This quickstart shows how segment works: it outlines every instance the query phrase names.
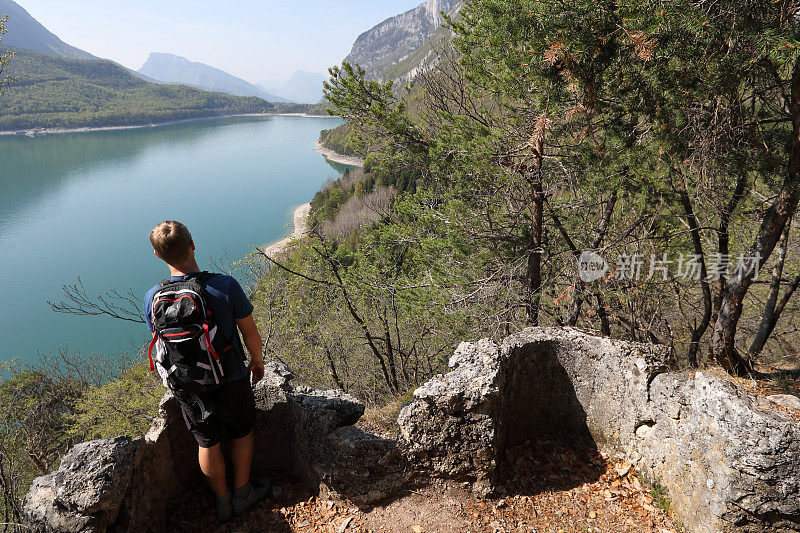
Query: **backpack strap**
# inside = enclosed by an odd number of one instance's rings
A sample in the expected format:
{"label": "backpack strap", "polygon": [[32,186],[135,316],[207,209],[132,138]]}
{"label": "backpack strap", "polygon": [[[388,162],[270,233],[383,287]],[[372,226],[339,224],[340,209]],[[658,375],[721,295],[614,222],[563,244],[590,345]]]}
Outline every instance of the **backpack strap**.
{"label": "backpack strap", "polygon": [[155,370],[155,367],[152,355],[152,352],[158,338],[157,332],[154,329],[152,341],[150,343],[148,351],[148,355],[150,367],[151,372]]}
{"label": "backpack strap", "polygon": [[[190,273],[186,275],[186,281],[193,279],[197,280],[200,284],[204,284],[210,279],[218,275],[219,274],[203,271],[199,272]],[[158,285],[159,289],[163,288],[171,283],[175,283],[183,280],[173,280],[170,278],[161,281]]]}
{"label": "backpack strap", "polygon": [[218,275],[219,274],[203,271],[202,272],[190,274],[190,277],[196,279],[201,285],[205,285],[208,280]]}

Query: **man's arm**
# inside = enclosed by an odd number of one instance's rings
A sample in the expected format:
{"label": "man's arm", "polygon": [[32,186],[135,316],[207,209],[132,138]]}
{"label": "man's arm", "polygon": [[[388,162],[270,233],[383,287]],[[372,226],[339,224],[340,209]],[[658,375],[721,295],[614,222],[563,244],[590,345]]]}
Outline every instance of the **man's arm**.
{"label": "man's arm", "polygon": [[251,356],[251,362],[248,369],[252,372],[253,384],[257,383],[264,377],[264,366],[262,354],[262,341],[252,314],[247,317],[242,319],[237,319],[236,323],[243,336],[245,344]]}

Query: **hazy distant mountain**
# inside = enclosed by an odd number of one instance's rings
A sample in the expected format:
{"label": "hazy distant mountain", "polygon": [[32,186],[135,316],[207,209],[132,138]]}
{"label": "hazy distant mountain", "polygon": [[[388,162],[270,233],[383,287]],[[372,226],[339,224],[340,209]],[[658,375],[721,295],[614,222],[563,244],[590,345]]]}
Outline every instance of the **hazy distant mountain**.
{"label": "hazy distant mountain", "polygon": [[65,43],[34,19],[12,0],[0,0],[0,16],[8,12],[8,32],[0,42],[0,50],[12,50],[15,54],[4,73],[18,78],[0,99],[0,130],[152,124],[180,119],[242,114],[275,112],[275,106],[258,97],[243,97],[202,91],[195,88],[152,83],[146,76],[132,71],[114,62],[100,59]]}
{"label": "hazy distant mountain", "polygon": [[267,82],[257,86],[271,93],[294,102],[313,104],[319,103],[323,97],[323,82],[329,78],[323,74],[298,71],[285,83]]}
{"label": "hazy distant mountain", "polygon": [[256,96],[272,102],[284,102],[288,100],[270,93],[242,79],[221,70],[202,63],[193,62],[176,55],[164,53],[151,53],[145,64],[139,69],[139,73],[161,82],[183,84],[206,90],[224,93],[239,96]]}
{"label": "hazy distant mountain", "polygon": [[7,74],[20,78],[0,97],[0,130],[12,130],[38,128],[61,128],[149,124],[181,119],[252,113],[265,113],[274,111],[273,105],[258,97],[241,97],[203,91],[183,85],[165,85],[149,83],[133,76],[125,69],[112,61],[70,59],[23,49],[12,49],[16,56],[9,62]]}
{"label": "hazy distant mountain", "polygon": [[97,59],[95,56],[65,43],[36,20],[23,8],[12,0],[0,0],[0,18],[7,13],[8,19],[6,26],[7,32],[2,39],[2,46],[21,48],[71,59]]}
{"label": "hazy distant mountain", "polygon": [[463,4],[465,0],[429,0],[414,9],[386,20],[359,36],[345,61],[358,64],[365,69],[369,78],[407,82],[414,78],[416,74],[433,56],[433,46],[436,40],[448,38],[442,24],[443,20],[441,13],[456,14]]}

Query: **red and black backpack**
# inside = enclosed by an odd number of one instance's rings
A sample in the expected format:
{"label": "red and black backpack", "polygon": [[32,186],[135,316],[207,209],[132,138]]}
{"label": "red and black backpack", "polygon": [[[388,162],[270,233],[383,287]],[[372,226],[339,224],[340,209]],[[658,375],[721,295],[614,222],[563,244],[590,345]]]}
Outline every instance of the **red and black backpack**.
{"label": "red and black backpack", "polygon": [[203,392],[218,388],[224,381],[224,370],[219,357],[231,347],[223,345],[222,335],[218,335],[217,326],[207,304],[204,285],[214,274],[203,272],[182,280],[165,280],[160,283],[153,297],[151,312],[154,335],[148,351],[151,372],[156,368],[169,389],[191,392]]}

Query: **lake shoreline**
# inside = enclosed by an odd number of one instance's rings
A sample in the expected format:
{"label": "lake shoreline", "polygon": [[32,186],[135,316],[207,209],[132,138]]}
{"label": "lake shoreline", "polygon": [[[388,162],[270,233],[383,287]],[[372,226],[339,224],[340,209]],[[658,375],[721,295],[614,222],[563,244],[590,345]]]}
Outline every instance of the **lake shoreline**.
{"label": "lake shoreline", "polygon": [[285,252],[289,245],[293,242],[305,236],[308,232],[308,223],[311,207],[310,202],[297,207],[294,211],[292,220],[293,230],[290,235],[260,248],[261,251],[270,257],[274,257]]}
{"label": "lake shoreline", "polygon": [[0,130],[0,136],[11,136],[15,135],[31,137],[72,133],[82,133],[150,128],[179,124],[202,120],[245,117],[264,117],[279,116],[309,118],[331,118],[330,116],[318,115],[311,115],[303,113],[244,113],[240,114],[214,115],[202,117],[198,117],[153,123],[132,125],[79,127],[71,128],[45,128],[41,127],[33,128],[9,130]]}
{"label": "lake shoreline", "polygon": [[[292,234],[265,246],[260,247],[260,250],[270,257],[274,257],[285,252],[289,245],[296,240],[305,236],[308,232],[308,221],[310,216],[311,204],[307,203],[297,207],[294,211],[292,220],[293,228]],[[364,161],[361,159],[340,154],[330,149],[323,147],[321,143],[317,141],[314,151],[318,152],[325,158],[330,161],[348,166],[363,167]],[[302,114],[283,114],[279,116],[299,116],[307,118],[328,118]]]}
{"label": "lake shoreline", "polygon": [[[115,353],[128,350],[131,337],[137,342],[142,332],[134,322],[81,318],[52,312],[41,300],[64,300],[63,286],[75,283],[79,274],[88,294],[102,294],[116,286],[131,287],[136,295],[143,294],[164,275],[146,237],[150,227],[163,220],[182,219],[195,235],[201,262],[214,268],[243,259],[258,245],[267,245],[291,234],[294,210],[314,197],[328,177],[339,177],[342,167],[332,167],[318,154],[312,151],[321,131],[342,123],[334,118],[253,117],[198,121],[170,127],[31,138],[10,136],[0,137],[0,156],[4,157],[3,176],[11,178],[0,202],[3,266],[0,270],[0,286],[4,294],[0,315],[9,331],[17,332],[0,351],[0,360],[11,361],[15,356],[32,363],[38,360],[38,352],[47,353],[68,345],[70,353]],[[19,278],[41,280],[41,297],[30,298]],[[185,195],[179,206],[170,194],[156,194],[166,187]],[[233,273],[243,282],[248,281],[244,268]],[[303,241],[288,245],[288,253],[293,253]]]}
{"label": "lake shoreline", "polygon": [[327,159],[333,162],[349,166],[358,167],[363,168],[365,163],[364,159],[352,156],[347,156],[339,153],[331,149],[324,147],[320,141],[317,141],[315,151],[323,155]]}

